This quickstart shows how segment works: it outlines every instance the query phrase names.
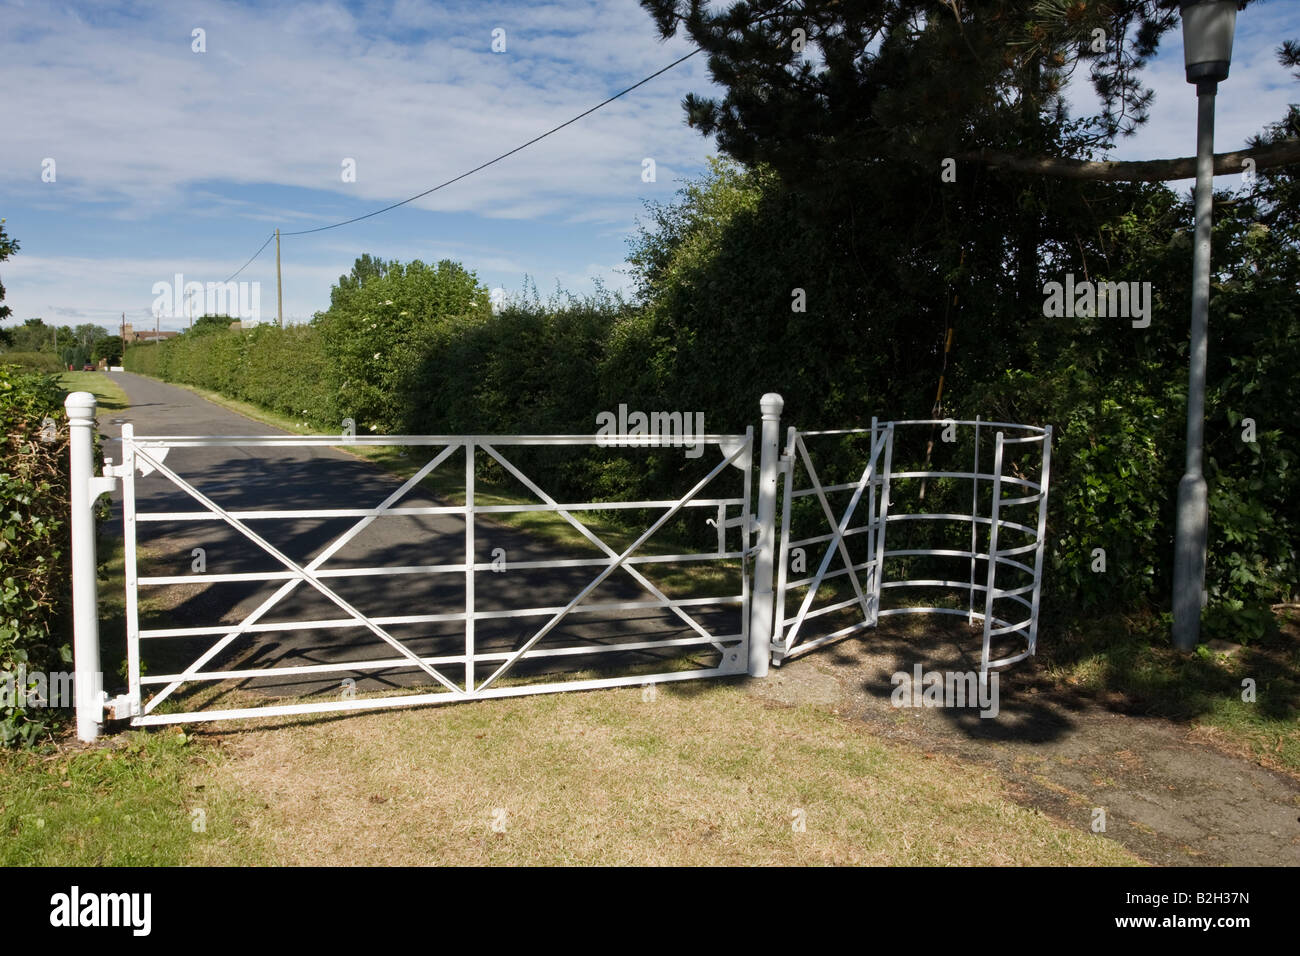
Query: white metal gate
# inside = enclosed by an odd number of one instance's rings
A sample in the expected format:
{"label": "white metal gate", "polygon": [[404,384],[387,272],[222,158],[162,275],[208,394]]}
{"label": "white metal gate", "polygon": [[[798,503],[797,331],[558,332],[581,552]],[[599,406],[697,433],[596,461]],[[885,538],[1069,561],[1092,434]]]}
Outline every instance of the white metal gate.
{"label": "white metal gate", "polygon": [[[791,425],[782,464],[784,480],[780,558],[776,590],[774,629],[772,643],[774,665],[878,623],[885,538],[893,432],[892,424],[880,425],[874,420],[870,429],[801,432]],[[857,481],[823,486],[807,444],[809,438],[867,436],[868,446],[865,465]],[[796,539],[790,534],[794,502],[815,495],[828,531]],[[812,638],[805,636],[805,625],[815,619],[850,608],[860,610],[860,620]],[[824,582],[847,576],[854,593],[849,597],[812,609]],[[824,545],[816,573],[798,578],[791,578],[792,562],[795,574],[800,573],[799,557],[806,557],[806,548]],[[801,588],[806,589],[795,615],[786,618],[786,593]],[[865,556],[860,561],[852,558],[849,547],[865,535]],[[829,495],[850,493],[847,503],[837,512],[830,503]],[[801,468],[810,484],[796,489],[796,475]],[[834,558],[839,560],[837,570],[830,570]]]}
{"label": "white metal gate", "polygon": [[[785,487],[772,648],[774,665],[877,624],[881,617],[910,614],[954,615],[982,625],[981,673],[1019,661],[1036,652],[1046,528],[1052,428],[977,420],[919,420],[873,423],[871,429],[803,432],[791,427],[782,465]],[[856,482],[822,485],[807,439],[869,437],[864,468]],[[933,542],[889,544],[903,525],[969,529],[969,543],[958,547],[935,547]],[[942,482],[970,482],[969,511],[934,510],[925,503],[924,487]],[[815,495],[830,532],[795,538],[790,526],[798,499]],[[970,469],[928,467],[936,432],[946,436],[940,443],[972,443]],[[896,470],[895,437],[902,431],[929,438],[923,465]],[[795,579],[792,558],[800,549],[825,544],[816,573]],[[831,630],[808,634],[810,620],[856,608],[858,620]],[[965,606],[907,601],[908,592],[965,592]],[[816,599],[826,581],[847,576],[854,594],[817,606]],[[942,576],[918,576],[904,562],[921,558],[942,569]],[[857,535],[866,540],[865,557],[853,559],[849,545]],[[841,513],[834,511],[827,496],[852,493]],[[804,587],[798,610],[788,616],[787,596]],[[980,452],[989,430],[994,430],[992,461]],[[1012,450],[1028,452],[1012,463]],[[807,486],[795,478],[802,468]]]}
{"label": "white metal gate", "polygon": [[[680,499],[559,503],[511,461],[512,449],[530,446],[573,446],[609,443],[656,448],[659,440],[638,436],[362,436],[136,437],[128,424],[122,435],[124,462],[114,472],[122,481],[127,594],[128,694],[114,709],[137,726],[216,719],[368,709],[743,674],[748,666],[748,576],[742,573],[740,592],[726,597],[672,599],[640,570],[650,565],[702,561],[745,561],[749,555],[751,434],[700,436],[703,445],[722,450],[721,461],[704,465],[705,473]],[[241,449],[350,445],[400,446],[437,452],[396,490],[370,508],[230,510],[171,468],[168,452],[189,448],[237,445]],[[482,516],[511,512],[553,512],[602,552],[604,557],[512,562],[511,570],[590,567],[597,573],[563,605],[484,610],[476,607],[476,577],[495,569],[476,552],[476,527]],[[363,673],[415,667],[423,672],[431,689],[427,692],[209,710],[158,711],[159,706],[186,684],[296,675]],[[136,533],[142,523],[221,521],[284,567],[274,572],[152,576],[137,575]],[[459,562],[391,567],[328,566],[338,551],[375,521],[402,515],[459,515],[464,521],[463,559]],[[397,656],[275,668],[213,669],[206,666],[235,641],[247,635],[346,627],[363,629],[390,646]],[[197,582],[204,584],[257,580],[283,583],[239,623],[170,628],[140,628],[137,598],[140,589]],[[383,616],[364,613],[340,595],[332,579],[376,575],[463,575],[463,607],[453,610]],[[575,680],[508,682],[519,663],[541,659],[706,647],[717,652],[714,666]],[[664,608],[690,630],[686,637],[596,644],[547,641],[571,614]],[[683,508],[717,509],[718,552],[638,555],[639,549]],[[307,563],[294,560],[254,528],[262,520],[350,518],[354,523]],[[405,507],[401,500],[433,471],[457,453],[464,458],[465,504]],[[573,514],[617,509],[658,510],[662,512],[629,547],[612,548]],[[475,502],[475,464],[480,455],[493,460],[539,499],[537,504],[495,505]],[[210,637],[213,643],[180,672],[150,675],[141,672],[141,641]],[[455,654],[419,655],[391,633],[394,626],[447,623],[463,623],[463,645]],[[344,613],[342,618],[266,623],[264,617],[302,584],[316,590]],[[143,512],[137,505],[136,474],[157,472],[201,507],[190,511]],[[542,622],[523,643],[507,651],[476,648],[476,624],[503,618],[538,618]],[[623,569],[648,592],[649,600],[616,602],[587,600],[618,569]],[[709,631],[695,616],[702,606],[733,605],[739,613],[734,633]],[[743,471],[743,492],[737,497],[703,497],[703,493],[722,473],[733,467]],[[740,547],[727,551],[727,530],[738,529]],[[476,676],[477,667],[490,665],[488,676]]]}
{"label": "white metal gate", "polygon": [[[655,449],[670,444],[655,436],[138,436],[123,426],[121,464],[107,464],[102,478],[91,475],[94,396],[75,392],[66,402],[72,428],[71,514],[77,687],[93,687],[99,668],[93,502],[121,482],[126,571],[127,691],[111,699],[101,691],[77,695],[78,736],[93,741],[106,716],[139,725],[381,708],[744,674],[763,678],[769,667],[873,626],[890,614],[940,613],[983,623],[982,673],[1035,653],[1046,528],[1051,429],[971,420],[873,422],[869,429],[789,431],[783,455],[779,446],[781,396],[765,394],[756,475],[754,434],[694,436],[696,441],[721,453],[721,460],[701,459],[698,478],[679,497],[650,501],[556,501],[513,461],[525,447],[601,445]],[[402,446],[432,454],[410,478],[369,507],[242,510],[224,506],[179,470],[186,448],[305,448],[349,445]],[[515,569],[593,569],[595,574],[561,603],[489,608],[476,595],[476,577],[498,569],[477,552],[480,518],[508,512],[548,512],[561,518],[600,556],[515,562]],[[157,522],[217,522],[275,561],[273,571],[140,576],[137,569],[139,527]],[[407,693],[261,705],[176,710],[181,687],[285,676],[325,678],[395,670],[418,671],[424,685]],[[464,525],[457,560],[397,565],[336,565],[339,551],[375,522],[401,516],[459,516]],[[139,590],[171,585],[239,582],[278,583],[277,589],[238,621],[172,628],[140,627]],[[283,667],[218,667],[212,662],[243,636],[342,629],[382,642],[393,654]],[[461,581],[459,607],[414,613],[369,614],[343,596],[335,580],[369,576],[413,581],[412,576],[450,576]],[[735,594],[672,598],[640,568],[700,560],[724,563],[740,571]],[[634,613],[648,609],[673,617],[682,636],[650,638],[629,627],[610,641],[566,640],[560,625],[590,613]],[[644,545],[683,509],[713,509],[717,550],[667,554],[644,554]],[[308,560],[296,560],[255,528],[262,521],[310,519],[348,520],[352,523]],[[660,513],[628,545],[614,548],[574,514],[623,509]],[[402,505],[421,481],[457,455],[464,469],[464,504]],[[538,499],[526,504],[490,504],[475,500],[476,462],[490,460]],[[142,668],[141,641],[211,638],[211,642],[178,670],[157,674]],[[535,670],[547,662],[591,658],[617,660],[628,654],[651,655],[649,665],[603,676],[562,679]],[[136,476],[155,473],[199,507],[191,510],[143,511],[138,507]],[[295,590],[320,596],[344,615],[325,619],[265,620]],[[970,469],[932,467],[935,430],[972,436]],[[455,627],[451,650],[414,650],[399,627]],[[542,621],[506,648],[480,640],[494,621],[530,618]],[[650,599],[591,601],[592,593],[621,569]],[[905,528],[950,526],[970,536],[957,548],[908,541]],[[965,591],[965,607],[905,599],[908,589]],[[913,468],[911,451],[900,460],[898,436],[929,430],[924,462]],[[914,561],[958,562],[963,571],[927,576],[911,566]],[[700,617],[731,607],[739,612],[733,627],[705,626]],[[971,509],[934,506],[935,497],[949,501],[969,481]],[[739,493],[702,496],[724,473]],[[986,470],[980,447],[988,429],[995,429],[992,460]],[[838,453],[819,460],[817,442],[839,444]],[[701,667],[665,655],[706,655]],[[777,543],[778,486],[784,478],[779,539]],[[821,480],[832,461],[837,474]]]}

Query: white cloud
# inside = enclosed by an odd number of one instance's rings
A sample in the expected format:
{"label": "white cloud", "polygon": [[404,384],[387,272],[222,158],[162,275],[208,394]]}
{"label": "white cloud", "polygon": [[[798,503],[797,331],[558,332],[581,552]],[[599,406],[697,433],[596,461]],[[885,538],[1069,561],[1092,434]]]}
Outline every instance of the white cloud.
{"label": "white cloud", "polygon": [[[231,6],[215,12],[189,4],[151,5],[144,19],[89,25],[74,14],[27,8],[9,12],[15,30],[35,35],[0,59],[0,84],[27,94],[10,101],[0,161],[7,169],[33,171],[20,195],[52,194],[63,203],[118,202],[127,215],[144,216],[200,199],[197,183],[266,183],[328,191],[381,204],[422,191],[497,155],[594,105],[623,83],[637,79],[689,48],[682,43],[658,45],[648,16],[617,2],[465,13],[456,18],[454,30],[407,46],[369,34],[337,3],[302,3],[266,12]],[[699,156],[701,138],[680,123],[679,91],[699,84],[703,64],[692,61],[657,83],[644,102],[619,101],[506,162],[423,201],[421,207],[505,215],[536,215],[581,198],[633,205],[621,166],[648,151]],[[512,32],[507,54],[490,53],[490,25],[500,20]],[[48,155],[58,162],[58,191],[39,181],[39,161]],[[207,29],[207,53],[190,50],[189,23]],[[357,182],[344,184],[339,173],[345,156],[357,160]],[[404,2],[397,13],[402,23],[418,18],[421,6]]]}

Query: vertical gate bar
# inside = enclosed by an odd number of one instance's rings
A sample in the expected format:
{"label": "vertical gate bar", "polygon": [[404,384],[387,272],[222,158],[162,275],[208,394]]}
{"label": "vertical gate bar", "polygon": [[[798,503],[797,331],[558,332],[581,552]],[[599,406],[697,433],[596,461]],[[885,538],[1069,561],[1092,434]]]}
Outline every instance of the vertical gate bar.
{"label": "vertical gate bar", "polygon": [[983,645],[981,665],[981,676],[986,675],[990,656],[990,632],[992,628],[993,614],[1000,501],[1001,472],[1003,457],[1003,432],[999,430],[996,434],[993,474],[993,495],[992,499],[985,610],[983,625]]}
{"label": "vertical gate bar", "polygon": [[471,439],[465,442],[465,612],[465,690],[468,695],[474,693],[475,663],[475,518],[474,514],[475,476],[475,442]]}
{"label": "vertical gate bar", "polygon": [[[876,582],[876,607],[880,608],[880,589],[884,578],[885,556],[885,540],[889,527],[889,489],[891,489],[893,478],[893,420],[885,428],[885,467],[881,475],[885,482],[880,487],[880,535],[876,540],[876,562],[880,568],[880,577]],[[876,609],[876,618],[880,618],[880,611]]]}
{"label": "vertical gate bar", "polygon": [[103,715],[98,625],[96,540],[91,489],[93,466],[93,441],[96,399],[91,392],[78,391],[66,396],[65,407],[69,420],[71,560],[74,636],[74,687],[78,740],[91,743],[97,739]]}
{"label": "vertical gate bar", "polygon": [[[868,532],[867,553],[873,560],[877,552],[875,544],[878,531],[879,516],[877,512],[877,486],[880,481],[880,473],[878,468],[869,485],[868,514]],[[881,569],[878,561],[873,561],[871,586],[873,613],[878,620],[880,590],[879,585]],[[878,416],[872,416],[868,452],[869,456],[876,453],[877,446]]]}
{"label": "vertical gate bar", "polygon": [[1051,451],[1052,426],[1045,426],[1042,447],[1042,465],[1040,481],[1040,490],[1042,497],[1039,503],[1039,516],[1037,532],[1037,545],[1035,555],[1034,580],[1029,639],[1029,652],[1036,655],[1036,645],[1045,543]]}
{"label": "vertical gate bar", "polygon": [[765,393],[760,402],[762,420],[757,523],[758,543],[755,563],[748,664],[748,674],[754,677],[765,677],[768,673],[772,649],[774,607],[773,578],[776,497],[778,474],[778,450],[780,418],[784,403],[782,396],[776,393]]}
{"label": "vertical gate bar", "polygon": [[[747,465],[744,470],[743,481],[743,499],[741,527],[741,542],[742,564],[741,568],[742,590],[741,621],[742,647],[746,655],[746,667],[751,637],[751,632],[752,594],[750,586],[749,565],[749,553],[751,537],[752,475],[753,449],[754,441],[752,424],[746,430],[747,451],[745,458]],[[725,553],[725,535],[720,550]]]}
{"label": "vertical gate bar", "polygon": [[781,547],[774,601],[772,646],[777,655],[775,661],[778,665],[786,648],[784,631],[790,545],[790,528],[793,484],[794,460],[797,437],[797,430],[794,425],[788,427],[786,449],[782,458],[783,486],[781,530]]}
{"label": "vertical gate bar", "polygon": [[975,423],[974,454],[972,489],[970,584],[968,592],[968,624],[973,624],[974,591],[977,543],[978,490],[980,425],[981,417],[977,413]]}
{"label": "vertical gate bar", "polygon": [[141,668],[139,638],[136,495],[135,483],[136,459],[133,424],[125,422],[121,429],[123,453],[122,485],[126,631],[130,709],[132,717],[138,715],[142,708]]}
{"label": "vertical gate bar", "polygon": [[883,480],[880,505],[880,527],[877,543],[877,562],[881,572],[877,582],[877,608],[879,607],[883,578],[883,563],[886,544],[888,515],[891,493],[892,471],[892,450],[895,424],[891,422],[886,424],[885,438],[885,462],[882,474]]}

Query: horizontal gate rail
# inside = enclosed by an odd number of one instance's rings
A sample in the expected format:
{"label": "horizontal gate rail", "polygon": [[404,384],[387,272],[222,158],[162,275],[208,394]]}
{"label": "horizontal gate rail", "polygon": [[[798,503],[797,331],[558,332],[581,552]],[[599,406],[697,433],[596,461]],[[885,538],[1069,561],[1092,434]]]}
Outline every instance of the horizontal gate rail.
{"label": "horizontal gate rail", "polygon": [[[502,514],[539,512],[637,510],[671,507],[678,503],[674,500],[660,501],[610,502],[589,502],[568,504],[530,505],[475,505],[474,514]],[[364,517],[374,513],[373,509],[267,509],[234,511],[227,512],[229,516],[241,520],[277,520],[286,519]],[[186,512],[156,512],[138,516],[137,520],[151,522],[224,520],[223,515],[201,510]],[[388,509],[382,513],[393,516],[463,515],[464,506],[422,506],[418,507]],[[686,504],[685,507],[713,507],[740,504],[741,498],[706,499]]]}

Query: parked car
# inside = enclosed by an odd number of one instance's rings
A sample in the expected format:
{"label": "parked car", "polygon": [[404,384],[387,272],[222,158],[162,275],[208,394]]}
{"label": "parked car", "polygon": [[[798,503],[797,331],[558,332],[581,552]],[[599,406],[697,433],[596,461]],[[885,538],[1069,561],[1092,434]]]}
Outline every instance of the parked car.
{"label": "parked car", "polygon": [[95,371],[96,367],[92,364],[88,363],[83,366],[83,371]]}

